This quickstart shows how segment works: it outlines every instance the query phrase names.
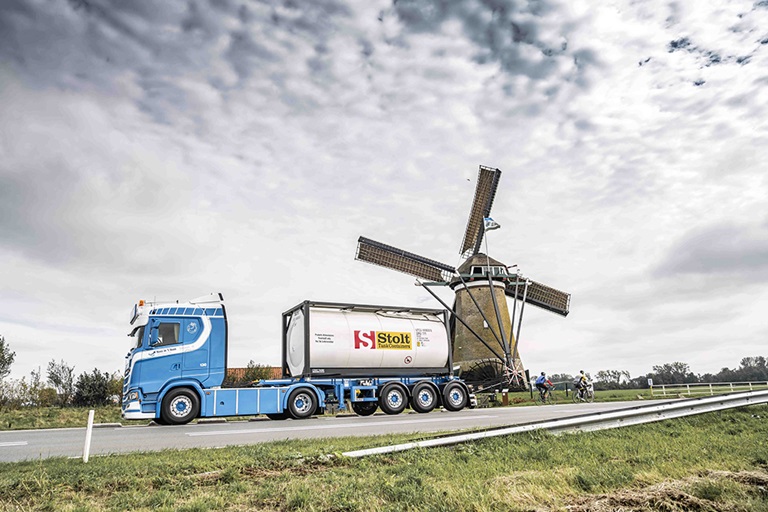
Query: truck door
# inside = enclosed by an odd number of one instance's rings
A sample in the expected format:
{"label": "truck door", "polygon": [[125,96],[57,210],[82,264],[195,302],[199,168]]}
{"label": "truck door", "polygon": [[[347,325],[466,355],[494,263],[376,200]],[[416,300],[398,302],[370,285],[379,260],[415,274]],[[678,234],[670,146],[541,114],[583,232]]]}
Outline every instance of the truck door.
{"label": "truck door", "polygon": [[158,391],[167,381],[180,378],[182,373],[182,362],[181,345],[179,337],[180,333],[180,322],[176,320],[170,320],[158,318],[153,318],[150,322],[150,334],[147,338],[147,344],[144,350],[145,353],[140,362],[142,387],[147,391]]}
{"label": "truck door", "polygon": [[209,345],[208,340],[201,339],[202,335],[207,337],[206,331],[210,332],[210,329],[205,329],[201,318],[185,318],[182,323],[183,330],[182,334],[183,350],[183,360],[182,375],[186,378],[194,378],[203,382],[209,376]]}

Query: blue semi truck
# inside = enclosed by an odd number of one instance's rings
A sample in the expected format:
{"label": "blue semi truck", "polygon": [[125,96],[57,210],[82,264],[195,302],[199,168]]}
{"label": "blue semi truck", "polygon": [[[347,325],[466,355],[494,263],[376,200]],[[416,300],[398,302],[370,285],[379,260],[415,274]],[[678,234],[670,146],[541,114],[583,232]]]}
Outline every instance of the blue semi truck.
{"label": "blue semi truck", "polygon": [[456,412],[467,406],[471,394],[465,383],[453,374],[448,312],[443,310],[305,301],[282,314],[282,378],[257,381],[251,387],[223,388],[227,368],[228,320],[222,294],[213,294],[181,303],[157,303],[141,301],[134,305],[130,318],[132,347],[126,356],[121,415],[127,419],[152,419],[161,424],[185,424],[199,417],[218,417],[261,414],[273,419],[304,419],[316,414],[350,409],[365,417],[380,408],[385,414],[399,414],[409,406],[416,412],[427,413],[439,406]]}

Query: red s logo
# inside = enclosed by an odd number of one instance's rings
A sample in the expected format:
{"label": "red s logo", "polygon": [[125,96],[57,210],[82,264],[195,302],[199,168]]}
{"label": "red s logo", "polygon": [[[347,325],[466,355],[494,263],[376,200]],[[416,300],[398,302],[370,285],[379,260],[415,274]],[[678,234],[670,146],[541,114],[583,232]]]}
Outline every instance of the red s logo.
{"label": "red s logo", "polygon": [[354,330],[354,349],[367,348],[376,349],[375,335],[375,331],[362,332],[358,330]]}

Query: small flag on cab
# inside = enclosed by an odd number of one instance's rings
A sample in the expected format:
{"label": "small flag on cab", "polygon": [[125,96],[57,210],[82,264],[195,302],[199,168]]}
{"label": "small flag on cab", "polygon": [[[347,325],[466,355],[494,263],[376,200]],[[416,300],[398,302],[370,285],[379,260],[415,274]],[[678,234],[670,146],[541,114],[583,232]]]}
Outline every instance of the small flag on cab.
{"label": "small flag on cab", "polygon": [[495,221],[491,218],[489,217],[485,217],[484,220],[484,230],[487,231],[500,228],[500,224]]}

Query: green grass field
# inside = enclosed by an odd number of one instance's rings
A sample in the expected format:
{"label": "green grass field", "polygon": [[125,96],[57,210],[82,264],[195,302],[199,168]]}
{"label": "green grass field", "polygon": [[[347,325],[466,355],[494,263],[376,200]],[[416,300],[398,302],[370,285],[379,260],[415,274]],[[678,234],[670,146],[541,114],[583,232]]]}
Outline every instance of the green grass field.
{"label": "green grass field", "polygon": [[209,510],[354,511],[502,511],[554,510],[585,511],[634,510],[768,511],[768,405],[751,407],[608,431],[554,436],[541,432],[491,439],[448,447],[417,450],[356,460],[326,456],[333,453],[415,439],[411,436],[282,442],[235,448],[177,451],[92,458],[87,465],[78,460],[57,459],[0,465],[0,510],[116,510],[205,511]]}

